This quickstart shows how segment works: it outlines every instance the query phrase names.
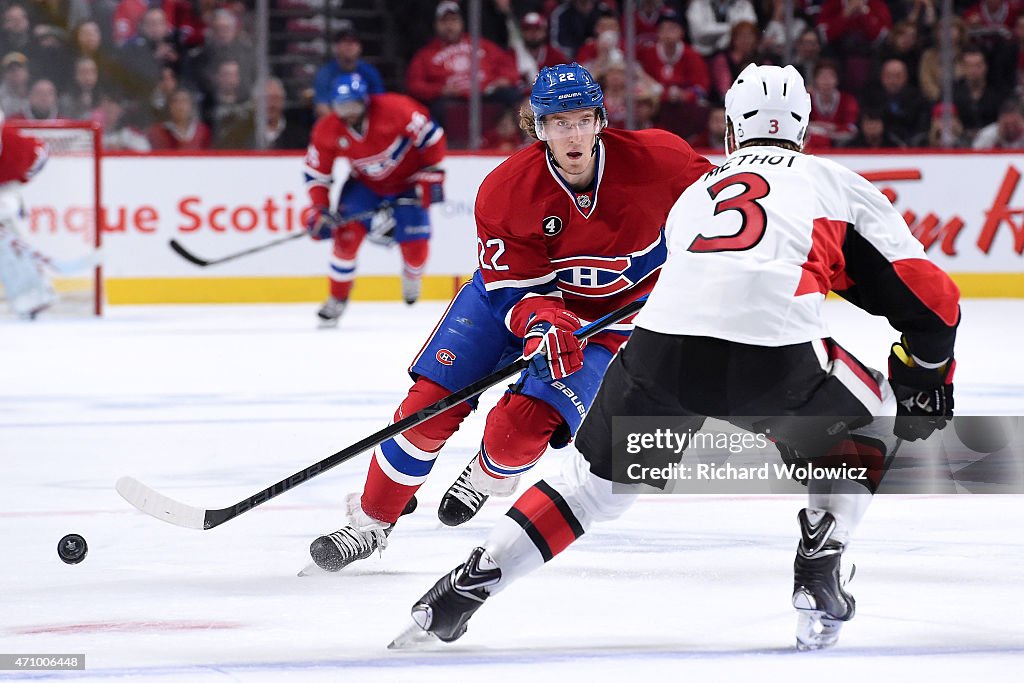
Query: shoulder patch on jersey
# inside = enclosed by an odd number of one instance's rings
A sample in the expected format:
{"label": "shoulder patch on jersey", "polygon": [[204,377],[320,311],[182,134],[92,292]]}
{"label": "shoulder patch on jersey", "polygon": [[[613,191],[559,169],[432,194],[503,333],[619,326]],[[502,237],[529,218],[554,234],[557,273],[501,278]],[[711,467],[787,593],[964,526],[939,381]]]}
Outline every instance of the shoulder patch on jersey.
{"label": "shoulder patch on jersey", "polygon": [[340,137],[338,140],[338,144],[339,148],[344,149],[348,148],[349,147],[349,143],[348,139],[344,137]]}
{"label": "shoulder patch on jersey", "polygon": [[545,235],[549,237],[553,237],[559,234],[562,230],[564,226],[561,218],[557,216],[548,216],[543,219],[542,224],[542,229]]}

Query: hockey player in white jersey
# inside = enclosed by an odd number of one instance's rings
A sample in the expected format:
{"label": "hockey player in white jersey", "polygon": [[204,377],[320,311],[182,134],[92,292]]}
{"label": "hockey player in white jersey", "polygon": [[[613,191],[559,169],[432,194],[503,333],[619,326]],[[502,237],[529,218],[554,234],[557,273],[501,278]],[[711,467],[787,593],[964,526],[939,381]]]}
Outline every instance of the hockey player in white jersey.
{"label": "hockey player in white jersey", "polygon": [[[891,203],[869,182],[834,162],[801,153],[812,103],[795,68],[751,65],[744,69],[726,95],[727,159],[684,192],[667,218],[669,256],[630,341],[611,364],[596,399],[576,438],[577,452],[560,479],[540,482],[524,493],[467,561],[439,580],[412,608],[413,624],[395,642],[396,647],[430,636],[449,642],[462,636],[473,613],[492,595],[561,552],[595,522],[619,517],[637,497],[621,456],[613,461],[613,416],[681,416],[696,430],[707,416],[723,416],[743,428],[774,434],[784,455],[806,458],[825,456],[869,468],[869,480],[810,480],[808,505],[798,515],[801,536],[796,553],[792,602],[798,613],[797,648],[818,649],[835,644],[842,624],[854,616],[855,602],[841,578],[840,561],[881,477],[896,437],[918,440],[945,426],[953,411],[953,345],[960,317],[958,288],[927,256]],[[825,296],[831,289],[871,314],[885,316],[902,337],[891,347],[888,378],[860,363],[830,338],[821,314]],[[797,417],[822,426],[822,430],[785,431]],[[743,416],[775,416],[761,422],[745,422]]]}

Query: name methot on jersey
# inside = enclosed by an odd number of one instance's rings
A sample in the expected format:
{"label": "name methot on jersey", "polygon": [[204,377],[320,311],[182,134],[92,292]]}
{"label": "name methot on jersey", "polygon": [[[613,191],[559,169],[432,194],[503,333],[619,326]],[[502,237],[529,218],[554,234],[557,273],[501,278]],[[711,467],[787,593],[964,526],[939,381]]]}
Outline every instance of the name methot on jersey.
{"label": "name methot on jersey", "polygon": [[745,165],[753,165],[784,166],[790,169],[799,155],[791,154],[762,154],[746,153],[729,158],[725,163],[710,170],[703,176],[704,181],[725,171]]}

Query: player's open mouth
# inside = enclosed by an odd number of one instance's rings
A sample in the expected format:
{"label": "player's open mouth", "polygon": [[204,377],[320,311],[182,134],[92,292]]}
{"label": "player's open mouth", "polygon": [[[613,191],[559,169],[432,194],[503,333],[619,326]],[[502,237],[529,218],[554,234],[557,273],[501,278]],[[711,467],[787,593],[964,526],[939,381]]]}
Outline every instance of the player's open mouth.
{"label": "player's open mouth", "polygon": [[583,157],[583,153],[579,151],[571,151],[566,154],[572,160],[577,160]]}

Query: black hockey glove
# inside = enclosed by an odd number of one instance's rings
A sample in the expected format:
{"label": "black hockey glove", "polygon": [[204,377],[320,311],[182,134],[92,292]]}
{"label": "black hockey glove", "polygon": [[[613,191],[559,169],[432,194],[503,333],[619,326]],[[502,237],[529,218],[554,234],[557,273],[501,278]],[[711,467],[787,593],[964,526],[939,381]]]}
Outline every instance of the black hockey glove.
{"label": "black hockey glove", "polygon": [[889,357],[889,381],[897,402],[897,416],[893,430],[896,436],[909,441],[928,438],[934,431],[943,429],[953,415],[954,399],[952,377],[956,362],[951,358],[938,368],[926,368],[918,365],[901,341],[892,345]]}

